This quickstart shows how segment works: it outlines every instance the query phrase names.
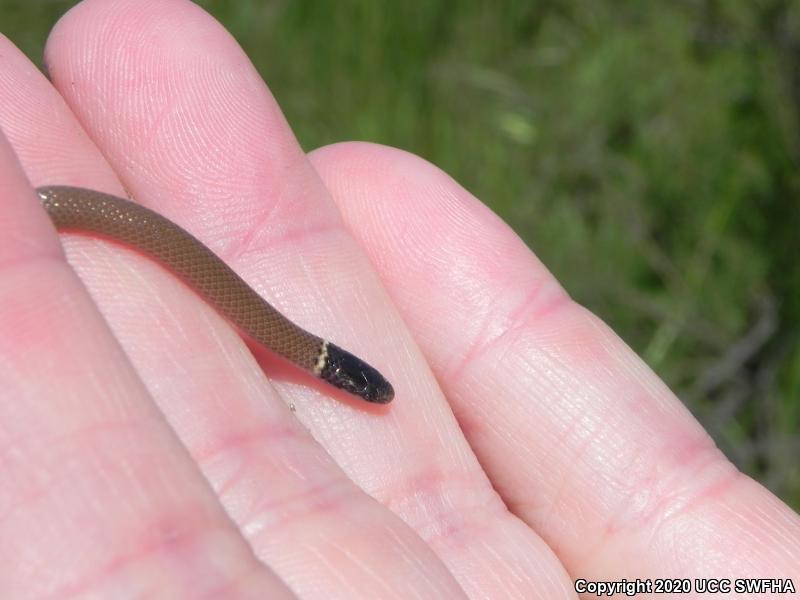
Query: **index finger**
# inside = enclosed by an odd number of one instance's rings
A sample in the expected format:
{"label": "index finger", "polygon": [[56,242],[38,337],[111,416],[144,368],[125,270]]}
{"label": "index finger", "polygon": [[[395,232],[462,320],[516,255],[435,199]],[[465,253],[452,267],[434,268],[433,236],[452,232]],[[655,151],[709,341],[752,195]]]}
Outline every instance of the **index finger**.
{"label": "index finger", "polygon": [[788,577],[800,563],[800,518],[757,483],[735,470],[684,406],[643,362],[599,319],[573,301],[509,227],[449,177],[416,157],[386,147],[345,143],[316,151],[311,158],[349,224],[368,252],[446,392],[464,432],[496,488],[512,510],[543,535],[574,575],[599,578],[663,576]]}

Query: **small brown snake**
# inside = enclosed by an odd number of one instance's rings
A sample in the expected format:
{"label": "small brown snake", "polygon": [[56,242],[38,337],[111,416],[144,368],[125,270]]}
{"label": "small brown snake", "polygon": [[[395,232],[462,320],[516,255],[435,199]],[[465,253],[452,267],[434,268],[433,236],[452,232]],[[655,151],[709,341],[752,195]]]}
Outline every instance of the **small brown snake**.
{"label": "small brown snake", "polygon": [[382,404],[390,402],[394,396],[393,388],[379,372],[360,359],[330,342],[308,332],[291,322],[266,301],[213,252],[188,232],[159,214],[134,202],[107,194],[83,188],[60,186],[49,186],[36,189],[40,200],[58,230],[85,232],[102,236],[129,246],[158,261],[184,280],[220,313],[252,339],[296,365],[335,386],[360,397],[369,402]]}

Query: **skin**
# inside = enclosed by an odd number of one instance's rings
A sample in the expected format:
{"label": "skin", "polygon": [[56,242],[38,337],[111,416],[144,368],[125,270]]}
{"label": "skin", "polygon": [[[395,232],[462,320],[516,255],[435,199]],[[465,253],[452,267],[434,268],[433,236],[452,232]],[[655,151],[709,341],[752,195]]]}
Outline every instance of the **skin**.
{"label": "skin", "polygon": [[[679,401],[604,324],[572,301],[510,229],[446,175],[417,157],[377,145],[343,144],[303,154],[272,97],[236,43],[214,20],[189,2],[96,1],[83,2],[56,24],[45,51],[52,85],[5,39],[0,40],[0,153],[0,443],[0,587],[8,597],[271,597],[390,598],[439,597],[570,598],[573,578],[796,576],[800,557],[800,518],[761,486],[733,468]],[[193,292],[151,261],[113,244],[80,236],[57,237],[32,188],[57,182],[133,197],[193,232],[290,319],[385,367],[397,397],[388,407],[334,398],[244,345],[234,330]]]}

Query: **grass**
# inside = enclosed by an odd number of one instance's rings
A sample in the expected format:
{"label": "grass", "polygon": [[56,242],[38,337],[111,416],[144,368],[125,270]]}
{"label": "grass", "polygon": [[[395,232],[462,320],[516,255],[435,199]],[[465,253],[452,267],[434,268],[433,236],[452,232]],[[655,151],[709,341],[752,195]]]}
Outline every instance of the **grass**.
{"label": "grass", "polygon": [[[800,2],[688,1],[644,4],[621,0],[506,2],[501,12],[482,2],[442,0],[410,4],[350,0],[334,3],[307,0],[199,2],[228,27],[264,75],[306,149],[346,139],[370,140],[407,149],[441,166],[507,220],[547,264],[574,297],[604,318],[675,390],[738,466],[763,482],[796,509],[800,509],[800,271],[800,74]],[[0,10],[8,35],[38,62],[48,28],[71,2],[5,2]]]}

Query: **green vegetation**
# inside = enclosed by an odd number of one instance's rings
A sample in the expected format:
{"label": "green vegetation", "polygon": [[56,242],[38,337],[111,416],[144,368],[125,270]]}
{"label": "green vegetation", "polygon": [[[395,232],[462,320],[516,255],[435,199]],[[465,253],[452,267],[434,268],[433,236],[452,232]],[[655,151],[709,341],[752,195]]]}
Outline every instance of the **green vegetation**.
{"label": "green vegetation", "polygon": [[[665,3],[604,0],[588,3],[569,0],[494,3],[449,0],[407,3],[364,0],[220,1],[200,2],[230,29],[263,73],[306,149],[345,139],[365,139],[405,148],[441,166],[511,223],[576,298],[607,320],[685,401],[740,468],[755,476],[800,510],[800,176],[800,0],[681,0]],[[5,32],[38,62],[47,30],[70,2],[6,2],[1,9]]]}

